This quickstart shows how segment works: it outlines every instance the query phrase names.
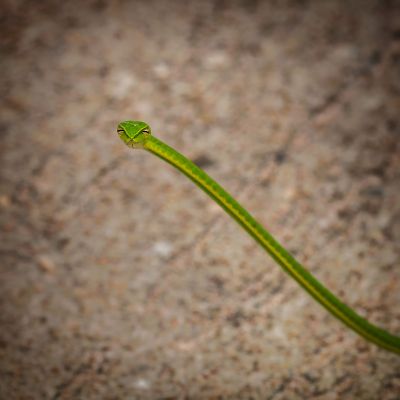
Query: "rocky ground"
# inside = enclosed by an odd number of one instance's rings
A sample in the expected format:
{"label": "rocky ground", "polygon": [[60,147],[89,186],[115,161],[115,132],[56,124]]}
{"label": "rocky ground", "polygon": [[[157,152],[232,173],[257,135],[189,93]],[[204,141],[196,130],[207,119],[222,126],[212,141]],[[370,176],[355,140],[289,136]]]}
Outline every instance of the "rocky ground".
{"label": "rocky ground", "polygon": [[400,67],[400,4],[395,1],[141,1],[4,1],[1,6],[1,62],[0,305],[0,399],[400,399],[400,358],[370,345],[340,324],[306,294],[267,257],[262,250],[187,179],[148,153],[128,150],[116,136],[116,123],[127,118],[147,121],[158,136],[190,157],[234,194],[300,260],[334,292],[371,321],[393,332],[400,333]]}

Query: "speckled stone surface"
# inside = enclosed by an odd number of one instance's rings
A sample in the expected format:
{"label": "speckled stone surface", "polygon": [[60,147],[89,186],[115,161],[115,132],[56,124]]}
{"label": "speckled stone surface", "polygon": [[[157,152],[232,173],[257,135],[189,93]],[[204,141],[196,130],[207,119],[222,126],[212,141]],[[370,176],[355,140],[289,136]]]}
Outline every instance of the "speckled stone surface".
{"label": "speckled stone surface", "polygon": [[0,45],[1,84],[0,283],[0,399],[19,399],[376,399],[400,399],[400,358],[370,345],[337,322],[294,283],[230,220],[208,198],[176,171],[149,154],[129,151],[115,135],[116,124],[123,119],[147,120],[155,134],[195,160],[231,192],[326,285],[367,318],[392,332],[400,333],[400,73],[400,7],[397,1],[103,1],[7,1],[2,2]]}

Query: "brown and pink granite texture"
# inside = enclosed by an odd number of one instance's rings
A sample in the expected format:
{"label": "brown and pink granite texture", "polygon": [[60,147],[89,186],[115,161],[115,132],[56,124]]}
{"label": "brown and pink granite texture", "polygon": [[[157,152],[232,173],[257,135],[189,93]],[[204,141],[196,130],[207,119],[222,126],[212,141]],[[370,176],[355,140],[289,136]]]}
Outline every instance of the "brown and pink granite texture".
{"label": "brown and pink granite texture", "polygon": [[120,119],[147,120],[155,134],[199,163],[234,195],[326,285],[367,318],[392,332],[400,333],[400,7],[397,1],[67,1],[7,1],[3,2],[1,22],[0,187],[0,398],[9,400],[130,399],[367,399],[394,400],[400,398],[400,358],[370,345],[341,325],[299,288],[225,214],[185,178],[148,153],[128,151],[114,132]]}

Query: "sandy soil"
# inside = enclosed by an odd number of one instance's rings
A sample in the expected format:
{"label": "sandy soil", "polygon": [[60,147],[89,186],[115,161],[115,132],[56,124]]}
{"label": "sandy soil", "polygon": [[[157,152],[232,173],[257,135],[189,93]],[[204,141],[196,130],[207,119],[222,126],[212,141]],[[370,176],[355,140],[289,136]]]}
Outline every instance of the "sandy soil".
{"label": "sandy soil", "polygon": [[397,1],[91,1],[5,1],[1,3],[1,64],[0,307],[0,399],[400,399],[400,358],[365,342],[329,315],[276,266],[255,243],[184,177],[148,153],[128,151],[115,134],[117,122],[128,118],[148,121],[155,134],[197,162],[230,191],[327,286],[374,323],[400,334],[400,15]]}

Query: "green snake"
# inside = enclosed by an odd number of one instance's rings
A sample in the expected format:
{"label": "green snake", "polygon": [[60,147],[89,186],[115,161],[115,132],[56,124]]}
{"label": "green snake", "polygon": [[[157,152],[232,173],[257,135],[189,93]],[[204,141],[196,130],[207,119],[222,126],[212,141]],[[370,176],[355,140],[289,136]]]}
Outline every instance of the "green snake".
{"label": "green snake", "polygon": [[149,125],[140,121],[124,121],[119,124],[117,131],[120,137],[128,147],[144,149],[164,160],[183,173],[216,202],[254,238],[285,271],[317,301],[334,316],[362,337],[387,350],[400,354],[400,338],[372,324],[340,300],[322,284],[289,253],[261,224],[226,191],[215,181],[200,168],[180,153],[152,135]]}

